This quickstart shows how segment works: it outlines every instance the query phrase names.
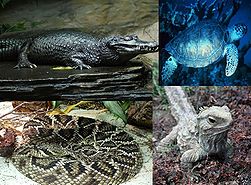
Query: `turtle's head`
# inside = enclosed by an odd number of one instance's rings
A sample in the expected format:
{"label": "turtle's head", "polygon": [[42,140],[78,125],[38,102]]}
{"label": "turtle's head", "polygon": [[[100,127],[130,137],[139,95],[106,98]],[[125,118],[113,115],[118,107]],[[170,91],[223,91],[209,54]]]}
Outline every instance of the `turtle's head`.
{"label": "turtle's head", "polygon": [[239,24],[236,24],[232,26],[227,29],[227,33],[229,34],[229,41],[230,43],[238,40],[242,38],[247,32],[247,27],[246,25],[242,23],[237,23]]}

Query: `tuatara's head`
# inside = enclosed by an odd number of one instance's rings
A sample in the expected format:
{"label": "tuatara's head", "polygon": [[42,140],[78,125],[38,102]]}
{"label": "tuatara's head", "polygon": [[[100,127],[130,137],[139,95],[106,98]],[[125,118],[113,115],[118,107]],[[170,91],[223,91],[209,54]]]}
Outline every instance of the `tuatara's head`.
{"label": "tuatara's head", "polygon": [[119,54],[120,58],[123,59],[128,60],[138,55],[139,54],[144,54],[148,53],[157,52],[159,48],[159,46],[157,42],[153,41],[144,41],[139,39],[138,36],[134,35],[128,35],[126,36],[113,36],[108,38],[107,41],[107,46],[112,50]]}
{"label": "tuatara's head", "polygon": [[221,106],[223,107],[217,106],[213,106],[208,108],[203,107],[200,111],[197,118],[198,122],[198,126],[201,134],[210,136],[215,135],[217,135],[226,132],[230,129],[232,120],[232,115],[231,117],[230,109],[226,106]]}

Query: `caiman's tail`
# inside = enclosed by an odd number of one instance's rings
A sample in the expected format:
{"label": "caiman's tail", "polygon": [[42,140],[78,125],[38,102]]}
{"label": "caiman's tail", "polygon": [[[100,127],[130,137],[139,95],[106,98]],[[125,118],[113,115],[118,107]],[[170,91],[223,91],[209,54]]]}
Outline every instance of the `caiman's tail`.
{"label": "caiman's tail", "polygon": [[21,43],[20,42],[20,41],[9,38],[5,38],[1,37],[3,35],[0,35],[0,59],[1,61],[6,60],[6,61],[8,60],[12,60],[17,59],[18,48],[21,48],[19,47]]}
{"label": "caiman's tail", "polygon": [[20,52],[20,49],[28,42],[29,42],[32,37],[33,36],[37,34],[37,32],[31,31],[27,32],[16,32],[2,33],[0,36],[0,60],[16,60]]}

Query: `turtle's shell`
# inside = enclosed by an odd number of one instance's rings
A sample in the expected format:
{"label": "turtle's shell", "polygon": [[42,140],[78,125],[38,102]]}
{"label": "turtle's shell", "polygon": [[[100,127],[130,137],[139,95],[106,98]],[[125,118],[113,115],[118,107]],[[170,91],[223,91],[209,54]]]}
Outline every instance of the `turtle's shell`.
{"label": "turtle's shell", "polygon": [[200,67],[204,67],[210,64],[219,60],[223,57],[224,48],[226,44],[225,28],[221,26],[218,22],[210,20],[211,21],[203,21],[193,25],[180,33],[167,44],[165,48],[178,62],[186,66],[195,68]]}

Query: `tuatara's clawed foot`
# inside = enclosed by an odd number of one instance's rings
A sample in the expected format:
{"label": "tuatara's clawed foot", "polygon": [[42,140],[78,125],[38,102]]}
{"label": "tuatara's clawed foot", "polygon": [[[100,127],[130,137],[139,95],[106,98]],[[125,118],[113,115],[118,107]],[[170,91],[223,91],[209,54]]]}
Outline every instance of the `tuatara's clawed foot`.
{"label": "tuatara's clawed foot", "polygon": [[181,162],[181,165],[182,169],[187,170],[191,170],[193,167],[193,163],[187,162]]}

